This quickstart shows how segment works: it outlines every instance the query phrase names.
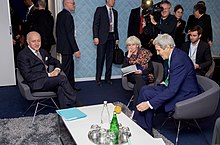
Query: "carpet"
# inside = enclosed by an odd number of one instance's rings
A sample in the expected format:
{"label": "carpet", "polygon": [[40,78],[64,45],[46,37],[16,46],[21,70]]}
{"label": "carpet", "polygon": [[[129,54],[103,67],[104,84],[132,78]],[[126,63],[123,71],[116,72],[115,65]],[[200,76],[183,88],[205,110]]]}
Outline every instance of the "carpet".
{"label": "carpet", "polygon": [[[32,117],[25,117],[6,119],[0,119],[0,144],[3,145],[60,145],[61,143],[58,137],[57,119],[57,115],[54,113],[50,113],[46,115],[40,115],[36,116],[34,125],[30,122],[32,122]],[[73,145],[74,141],[71,137],[66,128],[61,123],[61,127],[62,139],[65,145]],[[171,142],[158,132],[159,131],[153,130],[154,134],[156,138],[161,137],[159,138],[163,138],[164,142],[168,145],[173,145],[173,143]]]}

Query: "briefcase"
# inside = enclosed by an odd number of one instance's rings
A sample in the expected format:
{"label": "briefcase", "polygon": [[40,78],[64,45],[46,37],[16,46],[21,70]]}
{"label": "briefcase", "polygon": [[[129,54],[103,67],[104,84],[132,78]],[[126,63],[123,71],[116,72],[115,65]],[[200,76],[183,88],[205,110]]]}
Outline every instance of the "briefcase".
{"label": "briefcase", "polygon": [[124,53],[122,49],[120,49],[118,45],[116,45],[114,50],[113,53],[113,63],[116,64],[123,64],[124,58]]}

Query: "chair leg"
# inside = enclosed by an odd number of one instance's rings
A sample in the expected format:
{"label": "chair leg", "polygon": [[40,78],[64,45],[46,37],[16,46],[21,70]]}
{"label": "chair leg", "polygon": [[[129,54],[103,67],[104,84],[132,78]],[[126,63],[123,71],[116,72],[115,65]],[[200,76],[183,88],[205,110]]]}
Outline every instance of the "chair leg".
{"label": "chair leg", "polygon": [[32,121],[32,125],[34,122],[37,111],[39,103],[38,101],[37,103],[34,114]]}
{"label": "chair leg", "polygon": [[204,133],[196,120],[194,119],[195,124],[196,124],[199,129],[201,133],[205,139],[208,145],[209,145],[209,142],[206,137]]}
{"label": "chair leg", "polygon": [[180,133],[181,120],[179,120],[177,132],[176,140],[175,145],[179,144],[178,143],[179,131]]}
{"label": "chair leg", "polygon": [[165,125],[168,120],[172,118],[170,115],[169,117],[165,119],[165,120],[160,127],[159,130],[161,130],[164,125]]}
{"label": "chair leg", "polygon": [[54,104],[57,109],[59,109],[59,108],[53,99],[54,98],[50,98]]}
{"label": "chair leg", "polygon": [[37,102],[36,101],[35,99],[32,103],[23,114],[24,117],[28,111],[29,111],[32,106],[35,106],[33,105]]}
{"label": "chair leg", "polygon": [[131,102],[133,101],[134,96],[133,94],[129,101],[127,105],[127,107],[129,107]]}

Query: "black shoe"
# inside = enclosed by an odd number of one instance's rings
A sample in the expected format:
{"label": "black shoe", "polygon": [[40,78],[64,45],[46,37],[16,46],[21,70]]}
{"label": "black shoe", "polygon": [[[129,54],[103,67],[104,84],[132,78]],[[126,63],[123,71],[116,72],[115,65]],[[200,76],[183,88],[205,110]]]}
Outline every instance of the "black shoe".
{"label": "black shoe", "polygon": [[81,88],[79,88],[73,87],[73,90],[77,92],[81,91]]}
{"label": "black shoe", "polygon": [[105,80],[106,83],[110,85],[112,85],[112,81],[110,80]]}
{"label": "black shoe", "polygon": [[96,81],[96,85],[99,86],[101,86],[101,84],[102,86],[101,81]]}

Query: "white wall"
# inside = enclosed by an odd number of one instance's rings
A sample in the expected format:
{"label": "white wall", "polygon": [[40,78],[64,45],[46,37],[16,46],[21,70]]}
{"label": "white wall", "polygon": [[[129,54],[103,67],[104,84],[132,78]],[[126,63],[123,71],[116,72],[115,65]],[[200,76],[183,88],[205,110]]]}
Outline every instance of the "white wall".
{"label": "white wall", "polygon": [[9,14],[9,4],[8,0],[3,0],[2,2],[1,0],[0,11],[0,21],[1,19],[0,28],[0,86],[16,85],[15,73],[14,60],[13,53],[12,36],[10,28],[11,27],[10,24],[11,24]]}

